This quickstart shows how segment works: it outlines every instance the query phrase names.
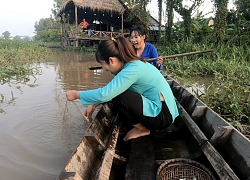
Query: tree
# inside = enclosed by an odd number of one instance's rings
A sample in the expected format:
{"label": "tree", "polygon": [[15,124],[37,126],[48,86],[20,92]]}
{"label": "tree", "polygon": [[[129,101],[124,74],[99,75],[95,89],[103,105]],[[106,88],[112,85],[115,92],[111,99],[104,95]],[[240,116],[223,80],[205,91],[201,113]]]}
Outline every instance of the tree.
{"label": "tree", "polygon": [[53,14],[55,18],[56,16],[56,15],[59,11],[62,6],[65,2],[65,0],[52,0],[54,1],[53,5],[53,9],[50,10],[52,10],[52,14]]}
{"label": "tree", "polygon": [[181,15],[183,19],[184,27],[184,38],[186,39],[190,37],[191,23],[191,18],[192,12],[204,1],[202,0],[190,0],[190,2],[189,2],[191,6],[189,8],[187,5],[183,5],[183,0],[175,0],[175,2],[173,6],[175,11]]}
{"label": "tree", "polygon": [[124,2],[129,9],[130,11],[129,15],[127,19],[127,21],[131,21],[136,17],[140,19],[143,25],[147,27],[148,26],[149,16],[150,16],[149,13],[146,8],[149,2],[149,0],[124,0]]}
{"label": "tree", "polygon": [[167,18],[166,33],[166,39],[169,44],[171,43],[171,38],[172,30],[174,15],[174,8],[173,10],[174,2],[171,0],[166,0],[166,14]]}
{"label": "tree", "polygon": [[36,34],[34,38],[36,41],[49,42],[61,42],[60,34],[60,30],[56,29],[45,29],[47,30],[40,31]]}
{"label": "tree", "polygon": [[35,30],[36,34],[34,38],[36,41],[51,42],[59,42],[60,40],[60,25],[59,21],[56,20],[51,17],[50,18],[40,19],[40,21],[35,23]]}
{"label": "tree", "polygon": [[9,39],[10,38],[10,34],[12,34],[8,31],[3,32],[2,34],[4,38],[5,39]]}
{"label": "tree", "polygon": [[19,35],[16,36],[12,38],[16,40],[21,40],[21,36],[17,36]]}
{"label": "tree", "polygon": [[159,41],[161,37],[161,30],[162,20],[162,16],[163,2],[162,0],[157,0],[158,4],[158,10],[159,14],[158,12],[159,16],[159,34],[158,32],[159,35],[157,41]]}
{"label": "tree", "polygon": [[250,21],[250,5],[249,0],[239,0],[235,1],[235,4],[237,8],[238,14],[240,14],[248,21]]}
{"label": "tree", "polygon": [[222,42],[223,39],[225,34],[227,22],[226,24],[226,20],[228,11],[227,10],[228,0],[215,0],[214,3],[216,10],[215,18],[214,23],[214,33],[216,41],[216,43],[218,43]]}
{"label": "tree", "polygon": [[59,29],[60,25],[58,21],[57,21],[51,17],[50,18],[40,19],[39,22],[35,22],[35,32],[44,31],[42,30],[51,29]]}
{"label": "tree", "polygon": [[49,42],[55,42],[60,41],[60,22],[58,18],[55,17],[62,6],[64,2],[65,4],[65,0],[54,0],[53,7],[51,10],[54,17],[53,19],[52,15],[50,18],[43,18],[41,19],[37,22],[35,22],[35,30],[36,34],[34,38],[34,39],[38,41]]}
{"label": "tree", "polygon": [[30,41],[32,39],[28,36],[25,36],[23,40],[26,41]]}

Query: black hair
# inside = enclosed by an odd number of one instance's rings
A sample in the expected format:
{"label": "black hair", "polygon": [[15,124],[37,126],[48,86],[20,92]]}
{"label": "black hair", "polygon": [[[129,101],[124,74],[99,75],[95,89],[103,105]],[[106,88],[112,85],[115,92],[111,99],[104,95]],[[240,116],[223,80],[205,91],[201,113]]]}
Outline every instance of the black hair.
{"label": "black hair", "polygon": [[96,61],[100,63],[101,60],[105,61],[108,65],[109,63],[109,57],[115,57],[124,62],[130,62],[134,60],[138,60],[139,59],[144,61],[146,59],[137,56],[131,43],[126,38],[122,37],[118,37],[116,38],[112,38],[112,40],[105,40],[100,43],[97,50],[95,54],[96,60]]}
{"label": "black hair", "polygon": [[144,27],[142,26],[135,26],[131,28],[130,31],[130,37],[133,31],[139,33],[137,34],[141,36],[145,35],[146,37],[146,31]]}

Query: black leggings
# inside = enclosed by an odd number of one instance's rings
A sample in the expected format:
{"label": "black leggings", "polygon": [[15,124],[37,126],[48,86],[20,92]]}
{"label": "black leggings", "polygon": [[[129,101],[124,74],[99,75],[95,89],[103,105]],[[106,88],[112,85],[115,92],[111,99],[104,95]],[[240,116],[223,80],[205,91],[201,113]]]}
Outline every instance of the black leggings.
{"label": "black leggings", "polygon": [[162,109],[160,113],[155,117],[144,116],[143,113],[143,104],[141,95],[138,94],[128,90],[113,99],[112,102],[116,110],[118,111],[119,117],[124,123],[134,125],[140,123],[147,127],[148,129],[153,130],[162,129],[168,127],[172,122],[172,116],[165,102],[166,101],[162,102]]}

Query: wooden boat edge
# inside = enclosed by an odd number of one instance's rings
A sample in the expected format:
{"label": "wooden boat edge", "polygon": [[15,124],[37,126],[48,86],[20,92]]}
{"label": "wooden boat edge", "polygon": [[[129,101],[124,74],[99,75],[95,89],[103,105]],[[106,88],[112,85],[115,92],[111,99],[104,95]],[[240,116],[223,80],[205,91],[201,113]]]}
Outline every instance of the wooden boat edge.
{"label": "wooden boat edge", "polygon": [[[186,103],[191,106],[184,108],[202,131],[213,145],[222,153],[230,166],[234,171],[237,174],[241,177],[242,174],[247,174],[242,179],[250,178],[250,140],[247,138],[240,132],[224,119],[204,103],[188,91],[175,80],[169,76],[165,76],[169,83],[177,100],[182,102],[180,103],[185,106],[185,102]],[[199,107],[203,110],[201,112],[195,108]],[[185,100],[181,100],[183,97],[189,97]],[[222,130],[220,129],[224,130],[223,134],[219,132]]]}

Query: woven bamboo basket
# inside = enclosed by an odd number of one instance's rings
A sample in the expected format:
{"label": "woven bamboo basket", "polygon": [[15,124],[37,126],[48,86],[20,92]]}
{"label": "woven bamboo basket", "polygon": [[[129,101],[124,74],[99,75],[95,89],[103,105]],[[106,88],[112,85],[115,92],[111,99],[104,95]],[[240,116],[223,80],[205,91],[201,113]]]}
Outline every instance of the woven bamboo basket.
{"label": "woven bamboo basket", "polygon": [[211,171],[203,165],[195,161],[189,159],[179,158],[175,158],[177,159],[173,159],[167,160],[161,164],[157,171],[157,180],[216,180]]}

